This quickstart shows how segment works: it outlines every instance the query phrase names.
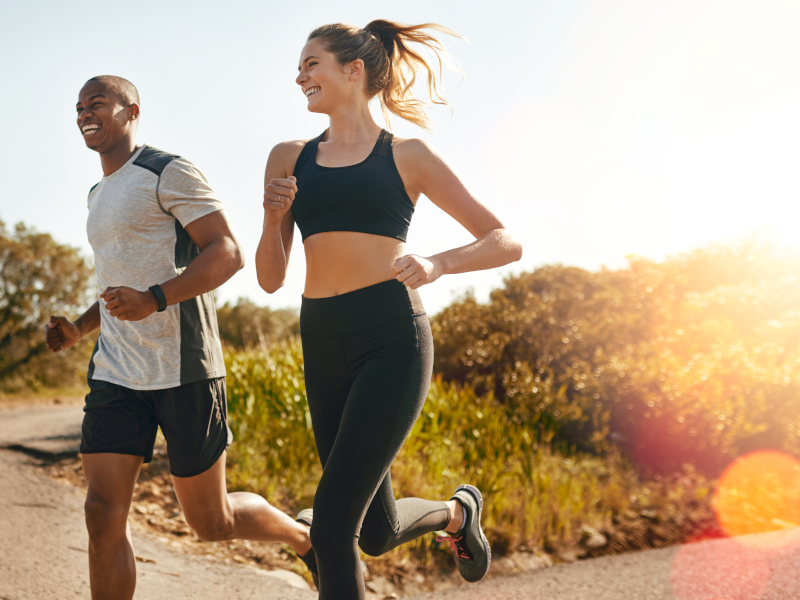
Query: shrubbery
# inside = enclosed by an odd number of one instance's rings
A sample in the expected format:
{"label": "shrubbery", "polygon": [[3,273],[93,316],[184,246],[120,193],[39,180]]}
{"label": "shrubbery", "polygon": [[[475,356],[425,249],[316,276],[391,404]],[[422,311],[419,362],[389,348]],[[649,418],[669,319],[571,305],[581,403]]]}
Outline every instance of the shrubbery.
{"label": "shrubbery", "polygon": [[[471,389],[434,378],[423,411],[392,468],[393,484],[397,497],[412,496],[433,499],[448,499],[457,485],[468,482],[478,486],[485,495],[484,524],[497,555],[521,547],[558,549],[578,542],[583,524],[606,528],[631,509],[654,506],[680,512],[688,526],[691,516],[685,508],[690,505],[708,507],[708,485],[700,478],[687,479],[678,486],[666,486],[662,495],[658,484],[643,485],[627,462],[615,454],[603,458],[581,455],[565,457],[536,442],[536,428],[520,421],[489,394],[478,397]],[[298,339],[290,339],[270,347],[268,352],[227,353],[229,417],[236,442],[231,446],[228,476],[233,488],[263,493],[271,501],[290,513],[311,506],[321,471],[317,457],[305,393],[302,354]],[[396,568],[412,555],[414,564],[432,569],[437,560],[446,563],[451,560],[447,553],[437,551],[432,536],[426,536],[372,561],[379,568]]]}
{"label": "shrubbery", "polygon": [[551,442],[561,450],[607,451],[615,441],[647,472],[674,472],[686,461],[713,473],[743,451],[770,446],[800,455],[800,256],[754,240],[737,247],[713,247],[658,263],[634,258],[627,269],[592,272],[570,267],[550,266],[507,279],[503,288],[493,291],[489,304],[478,304],[470,296],[450,306],[432,319],[436,352],[435,368],[443,377],[473,387],[478,393],[493,392],[518,422],[527,424],[538,442]]}
{"label": "shrubbery", "polygon": [[289,309],[272,310],[266,307],[260,307],[245,298],[239,298],[235,305],[227,302],[217,309],[217,318],[221,338],[226,345],[239,350],[258,348],[264,350],[272,343],[297,335],[299,331],[299,319],[297,311]]}

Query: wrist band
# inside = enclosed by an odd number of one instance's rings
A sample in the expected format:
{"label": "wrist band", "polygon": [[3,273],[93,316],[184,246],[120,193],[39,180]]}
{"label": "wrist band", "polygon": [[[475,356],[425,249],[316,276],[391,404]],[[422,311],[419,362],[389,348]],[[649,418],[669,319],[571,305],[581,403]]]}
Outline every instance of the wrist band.
{"label": "wrist band", "polygon": [[166,298],[162,290],[159,285],[154,285],[149,288],[157,300],[158,306],[157,312],[163,312],[167,307],[167,303]]}

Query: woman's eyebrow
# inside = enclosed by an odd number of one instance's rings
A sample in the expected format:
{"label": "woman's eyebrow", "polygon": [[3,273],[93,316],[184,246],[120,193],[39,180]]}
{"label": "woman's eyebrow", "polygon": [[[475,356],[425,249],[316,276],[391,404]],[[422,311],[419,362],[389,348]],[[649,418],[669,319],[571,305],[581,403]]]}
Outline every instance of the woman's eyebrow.
{"label": "woman's eyebrow", "polygon": [[[308,62],[310,59],[315,58],[319,58],[317,57],[312,55],[307,57],[301,61],[301,64],[304,63]],[[300,66],[298,66],[298,71],[300,68]]]}

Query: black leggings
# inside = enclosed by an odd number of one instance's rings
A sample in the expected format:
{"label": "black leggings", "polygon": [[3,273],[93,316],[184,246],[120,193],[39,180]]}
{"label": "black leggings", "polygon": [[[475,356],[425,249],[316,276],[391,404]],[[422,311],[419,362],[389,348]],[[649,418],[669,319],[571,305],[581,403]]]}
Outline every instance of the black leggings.
{"label": "black leggings", "polygon": [[447,526],[450,514],[445,502],[408,498],[395,501],[390,478],[390,466],[409,434],[425,402],[432,372],[433,354],[431,330],[418,293],[394,279],[341,295],[322,299],[303,298],[300,321],[308,402],[323,472],[315,497],[311,538],[319,570],[321,600],[363,600],[364,586],[357,546],[369,555],[378,556],[401,544]]}

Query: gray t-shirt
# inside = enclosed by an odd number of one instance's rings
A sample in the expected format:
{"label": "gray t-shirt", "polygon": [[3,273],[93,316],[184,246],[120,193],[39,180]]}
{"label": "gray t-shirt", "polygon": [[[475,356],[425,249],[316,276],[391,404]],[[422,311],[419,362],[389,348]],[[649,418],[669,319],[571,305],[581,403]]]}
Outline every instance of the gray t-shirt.
{"label": "gray t-shirt", "polygon": [[[94,186],[89,193],[87,229],[89,242],[93,248],[99,294],[108,287],[126,286],[141,291],[171,279],[182,273],[199,251],[184,228],[193,221],[224,208],[200,170],[187,160],[143,145],[126,164]],[[100,297],[101,333],[89,367],[88,378],[106,381],[139,390],[167,389],[200,380],[226,376],[219,336],[213,295],[209,292],[153,314],[139,322],[121,321],[109,314]]]}

